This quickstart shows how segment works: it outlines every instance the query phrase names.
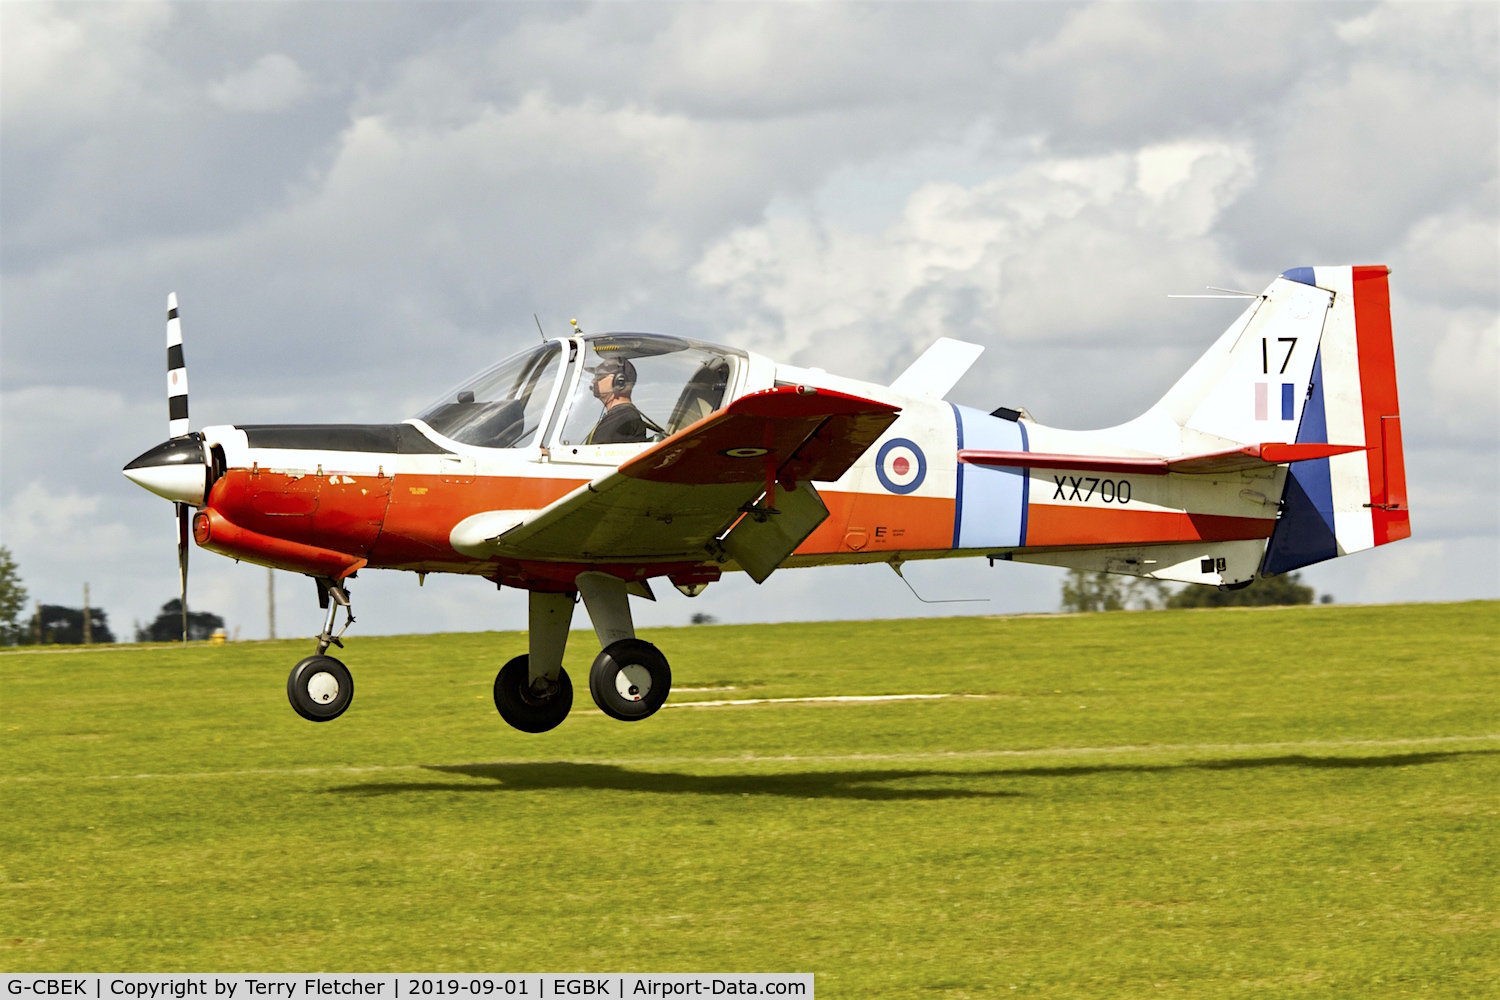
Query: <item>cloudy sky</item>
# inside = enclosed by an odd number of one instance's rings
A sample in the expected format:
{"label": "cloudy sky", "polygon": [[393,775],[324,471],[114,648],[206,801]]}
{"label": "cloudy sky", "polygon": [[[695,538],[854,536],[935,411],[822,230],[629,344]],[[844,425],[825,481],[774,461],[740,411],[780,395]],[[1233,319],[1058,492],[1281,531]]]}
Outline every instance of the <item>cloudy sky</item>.
{"label": "cloudy sky", "polygon": [[[177,591],[172,510],[121,477],[120,466],[166,436],[162,319],[168,290],[181,296],[195,423],[399,420],[472,371],[535,340],[533,313],[555,334],[575,315],[587,329],[644,329],[692,335],[883,383],[941,334],[988,348],[950,398],[976,406],[1024,405],[1044,423],[1081,428],[1119,423],[1147,408],[1234,317],[1238,303],[1166,298],[1215,285],[1258,290],[1288,266],[1379,262],[1390,265],[1414,539],[1308,570],[1305,578],[1344,601],[1428,600],[1500,595],[1500,222],[1500,111],[1496,4],[665,4],[136,4],[0,6],[0,532],[37,599],[78,605],[84,580],[122,633]],[[640,621],[681,625],[697,610],[731,621],[1053,610],[1059,601],[1056,570],[978,562],[914,565],[907,574],[927,598],[988,598],[988,603],[921,605],[886,568],[785,571],[761,586],[727,579],[691,603],[670,590]],[[366,573],[354,587],[362,632],[519,628],[525,597],[478,582]],[[265,635],[265,571],[195,552],[192,604],[221,613],[248,638]],[[316,631],[313,585],[278,574],[282,634]]]}

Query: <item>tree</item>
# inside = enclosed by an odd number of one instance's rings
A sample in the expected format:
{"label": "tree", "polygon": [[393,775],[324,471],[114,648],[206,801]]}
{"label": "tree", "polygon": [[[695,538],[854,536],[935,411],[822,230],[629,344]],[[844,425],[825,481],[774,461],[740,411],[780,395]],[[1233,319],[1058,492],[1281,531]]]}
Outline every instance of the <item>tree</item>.
{"label": "tree", "polygon": [[15,645],[22,641],[27,625],[19,619],[26,605],[28,594],[20,579],[17,566],[8,548],[0,545],[0,645]]}
{"label": "tree", "polygon": [[[42,644],[81,644],[84,640],[83,617],[84,613],[82,609],[42,604],[31,621],[22,626],[24,634],[21,638],[22,644],[33,644],[39,635]],[[98,608],[89,608],[91,643],[112,643],[116,640],[107,623],[107,613]]]}
{"label": "tree", "polygon": [[1159,581],[1123,576],[1101,572],[1090,573],[1080,569],[1071,569],[1064,581],[1062,591],[1062,606],[1064,611],[1083,612],[1126,610],[1147,610],[1162,607],[1167,596],[1165,586]]}
{"label": "tree", "polygon": [[[136,628],[136,642],[169,642],[182,640],[182,603],[180,598],[174,598],[163,605],[157,618],[147,626]],[[190,641],[205,641],[217,630],[224,628],[224,620],[220,616],[207,612],[188,611],[188,637]]]}
{"label": "tree", "polygon": [[[1300,582],[1300,572],[1281,575],[1258,578],[1248,586],[1237,590],[1221,590],[1207,585],[1191,585],[1167,599],[1167,606],[1173,608],[1294,605],[1314,603],[1315,589]],[[1323,603],[1332,603],[1332,596],[1324,594]]]}

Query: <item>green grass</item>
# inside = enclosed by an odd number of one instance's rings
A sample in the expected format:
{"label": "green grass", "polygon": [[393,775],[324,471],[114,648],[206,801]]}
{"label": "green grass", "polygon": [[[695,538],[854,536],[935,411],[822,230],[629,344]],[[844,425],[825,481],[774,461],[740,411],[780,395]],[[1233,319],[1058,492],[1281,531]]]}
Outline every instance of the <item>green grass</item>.
{"label": "green grass", "polygon": [[346,654],[358,688],[351,712],[326,726],[302,722],[285,703],[285,674],[309,641],[1,655],[0,966],[7,970],[164,970],[815,971],[820,996],[1496,996],[1500,986],[1500,603],[688,628],[644,633],[670,656],[677,688],[734,686],[733,692],[675,692],[672,700],[957,692],[983,698],[667,709],[640,725],[616,723],[593,709],[585,683],[593,636],[575,632],[568,663],[578,695],[571,718],[551,734],[527,737],[503,725],[489,700],[494,672],[525,646],[522,635],[490,634],[352,639]]}

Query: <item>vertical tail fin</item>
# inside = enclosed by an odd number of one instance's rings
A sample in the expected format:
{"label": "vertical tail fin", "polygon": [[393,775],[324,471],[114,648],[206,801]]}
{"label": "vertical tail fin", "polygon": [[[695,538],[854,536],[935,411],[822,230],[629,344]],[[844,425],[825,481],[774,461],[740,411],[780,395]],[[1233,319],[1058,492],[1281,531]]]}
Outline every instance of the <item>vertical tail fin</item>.
{"label": "vertical tail fin", "polygon": [[1334,297],[1330,290],[1282,277],[1274,281],[1163,398],[1156,408],[1167,412],[1198,449],[1208,450],[1228,444],[1293,443],[1305,409],[1315,358]]}
{"label": "vertical tail fin", "polygon": [[1294,268],[1282,278],[1332,292],[1332,300],[1312,368],[1307,402],[1298,425],[1296,442],[1362,444],[1364,451],[1292,464],[1283,496],[1284,508],[1267,549],[1261,572],[1275,574],[1405,538],[1411,535],[1395,370],[1387,267],[1343,267]]}

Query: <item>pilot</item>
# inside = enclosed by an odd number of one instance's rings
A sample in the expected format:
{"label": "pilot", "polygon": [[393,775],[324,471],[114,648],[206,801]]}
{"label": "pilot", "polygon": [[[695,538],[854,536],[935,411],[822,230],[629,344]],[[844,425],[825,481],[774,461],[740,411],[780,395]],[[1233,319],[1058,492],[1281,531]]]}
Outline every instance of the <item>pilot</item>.
{"label": "pilot", "polygon": [[593,380],[592,391],[604,406],[604,413],[584,443],[589,444],[605,444],[643,442],[648,439],[648,423],[630,399],[638,374],[630,361],[623,359],[607,359],[600,362],[591,372]]}

